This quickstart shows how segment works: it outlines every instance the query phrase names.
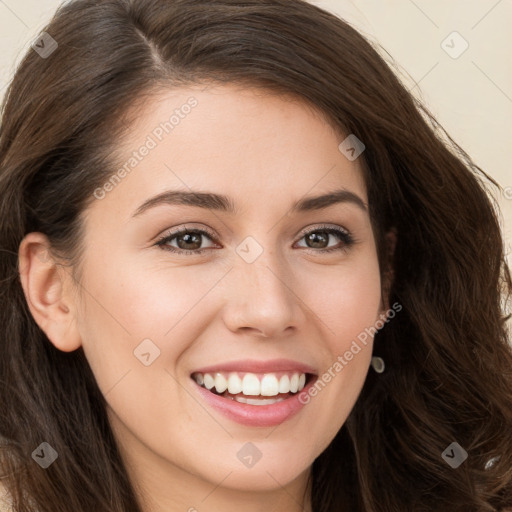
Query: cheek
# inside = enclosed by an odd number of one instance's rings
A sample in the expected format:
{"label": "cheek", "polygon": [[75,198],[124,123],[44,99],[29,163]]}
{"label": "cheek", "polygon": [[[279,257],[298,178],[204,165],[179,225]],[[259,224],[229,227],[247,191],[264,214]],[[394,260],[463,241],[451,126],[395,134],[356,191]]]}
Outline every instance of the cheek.
{"label": "cheek", "polygon": [[378,262],[375,255],[369,251],[365,257],[355,258],[336,268],[328,267],[309,268],[306,280],[301,281],[301,293],[304,301],[311,309],[316,319],[316,324],[322,328],[326,345],[331,353],[336,354],[342,353],[350,347],[351,341],[367,328],[374,325],[379,315],[381,304],[381,286]]}
{"label": "cheek", "polygon": [[332,269],[318,269],[311,277],[314,287],[302,292],[306,303],[314,313],[315,326],[322,331],[314,333],[323,343],[319,344],[317,351],[318,360],[325,362],[314,388],[309,395],[304,395],[303,400],[311,410],[311,416],[317,418],[318,423],[324,425],[323,436],[319,437],[315,449],[322,451],[345,422],[359,395],[367,375],[372,353],[374,328],[380,317],[381,291],[379,268],[376,257],[369,255],[366,259],[358,260],[357,264],[339,268],[337,272]]}
{"label": "cheek", "polygon": [[176,411],[183,411],[183,419],[188,414],[175,378],[175,368],[188,345],[200,334],[201,328],[193,319],[194,308],[212,285],[206,279],[199,282],[191,281],[192,267],[187,272],[177,269],[150,269],[116,258],[114,264],[97,265],[101,272],[90,272],[95,263],[91,260],[86,282],[85,307],[80,322],[84,352],[100,389],[110,407],[110,412],[116,420],[115,425],[125,424],[138,438],[153,441],[157,450],[165,429],[169,428],[173,438],[182,438],[187,435],[187,430],[180,424],[173,424],[170,417]]}
{"label": "cheek", "polygon": [[226,270],[220,269],[216,272],[199,272],[197,266],[174,267],[162,265],[149,266],[136,259],[123,258],[120,254],[101,255],[98,251],[89,259],[84,274],[87,278],[83,282],[85,307],[80,316],[80,329],[85,353],[102,391],[107,391],[127,372],[147,367],[143,364],[150,361],[152,368],[168,368],[172,370],[190,342],[198,337],[209,321],[203,306],[205,297]]}

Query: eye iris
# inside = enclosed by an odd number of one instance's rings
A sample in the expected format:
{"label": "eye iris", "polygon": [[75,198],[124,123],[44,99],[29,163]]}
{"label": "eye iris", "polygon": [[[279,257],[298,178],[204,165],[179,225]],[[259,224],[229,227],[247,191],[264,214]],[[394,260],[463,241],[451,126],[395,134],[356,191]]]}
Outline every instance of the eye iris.
{"label": "eye iris", "polygon": [[[201,237],[202,235],[198,233],[186,233],[177,236],[177,242],[180,249],[198,249],[201,244]],[[184,248],[182,243],[180,243],[181,239],[185,241],[185,244],[190,243],[196,244],[198,246],[196,247],[185,246]],[[194,241],[190,241],[194,239],[196,240]]]}
{"label": "eye iris", "polygon": [[[320,241],[321,245],[323,241],[324,242],[328,244],[328,240],[329,234],[325,232],[324,232],[319,231],[308,234],[306,238],[307,238],[308,242],[313,242],[311,243],[316,244]],[[318,248],[318,246],[316,245],[311,246],[314,248]],[[320,237],[319,235],[320,232]],[[324,247],[319,247],[322,248]]]}

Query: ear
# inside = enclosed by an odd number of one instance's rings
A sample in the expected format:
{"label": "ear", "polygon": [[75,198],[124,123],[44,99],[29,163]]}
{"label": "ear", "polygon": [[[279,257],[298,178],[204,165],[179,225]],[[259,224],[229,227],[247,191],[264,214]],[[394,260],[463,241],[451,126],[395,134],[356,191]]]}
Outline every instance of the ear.
{"label": "ear", "polygon": [[74,304],[71,299],[71,284],[72,278],[69,271],[57,262],[51,255],[49,239],[43,233],[31,232],[25,236],[20,244],[18,254],[18,260],[21,284],[31,313],[35,321],[44,332],[52,344],[61,351],[68,352],[75,350],[81,346],[81,339],[77,326]]}
{"label": "ear", "polygon": [[393,262],[397,240],[397,233],[396,228],[393,227],[386,233],[384,242],[386,246],[385,268],[383,273],[382,292],[383,311],[386,312],[390,309],[389,300],[390,291],[394,280],[394,269]]}

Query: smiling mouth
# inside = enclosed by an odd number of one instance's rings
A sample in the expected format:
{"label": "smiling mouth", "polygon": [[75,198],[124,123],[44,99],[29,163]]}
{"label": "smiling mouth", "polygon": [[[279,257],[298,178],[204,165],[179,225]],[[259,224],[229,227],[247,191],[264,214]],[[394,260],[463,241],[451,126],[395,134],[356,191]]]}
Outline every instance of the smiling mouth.
{"label": "smiling mouth", "polygon": [[241,403],[252,405],[269,405],[283,401],[297,395],[306,386],[318,377],[314,374],[295,372],[280,372],[276,374],[270,374],[258,375],[250,373],[241,374],[236,372],[231,372],[228,376],[221,373],[209,374],[194,373],[191,377],[199,386],[218,396]]}

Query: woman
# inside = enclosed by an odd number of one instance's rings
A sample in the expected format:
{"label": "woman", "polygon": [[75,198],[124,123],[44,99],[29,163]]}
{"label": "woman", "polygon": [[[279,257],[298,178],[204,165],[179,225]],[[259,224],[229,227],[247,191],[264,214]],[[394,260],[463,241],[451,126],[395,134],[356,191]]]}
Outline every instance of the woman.
{"label": "woman", "polygon": [[512,359],[503,310],[512,286],[497,215],[485,187],[494,182],[443,132],[425,108],[416,103],[368,42],[345,22],[311,4],[296,0],[105,0],[74,0],[63,5],[19,67],[5,99],[0,137],[1,295],[0,427],[2,480],[14,511],[260,511],[503,511],[512,505]]}

